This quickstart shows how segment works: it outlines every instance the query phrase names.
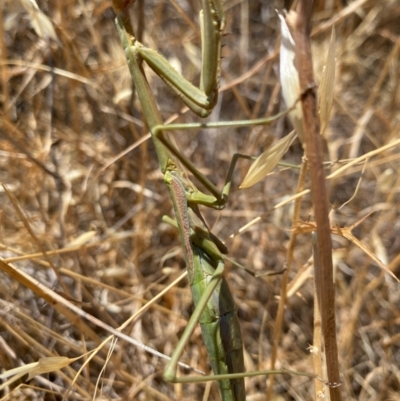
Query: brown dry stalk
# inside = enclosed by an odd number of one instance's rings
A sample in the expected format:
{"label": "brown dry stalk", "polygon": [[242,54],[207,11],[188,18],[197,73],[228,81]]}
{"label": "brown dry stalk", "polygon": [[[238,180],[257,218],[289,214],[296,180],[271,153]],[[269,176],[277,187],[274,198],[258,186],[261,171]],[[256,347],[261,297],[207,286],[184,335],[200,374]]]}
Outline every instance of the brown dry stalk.
{"label": "brown dry stalk", "polygon": [[336,338],[335,307],[335,293],[333,279],[332,248],[329,220],[329,211],[326,187],[326,180],[323,167],[323,154],[320,133],[320,128],[317,105],[317,93],[313,73],[310,36],[311,32],[311,19],[313,7],[313,2],[302,0],[298,4],[296,12],[288,15],[287,22],[292,28],[293,37],[295,42],[296,60],[300,83],[300,89],[302,94],[303,126],[305,151],[309,164],[311,183],[311,192],[317,228],[318,262],[315,267],[315,275],[321,315],[322,328],[326,349],[327,371],[331,401],[341,401],[341,392],[338,386],[340,379]]}

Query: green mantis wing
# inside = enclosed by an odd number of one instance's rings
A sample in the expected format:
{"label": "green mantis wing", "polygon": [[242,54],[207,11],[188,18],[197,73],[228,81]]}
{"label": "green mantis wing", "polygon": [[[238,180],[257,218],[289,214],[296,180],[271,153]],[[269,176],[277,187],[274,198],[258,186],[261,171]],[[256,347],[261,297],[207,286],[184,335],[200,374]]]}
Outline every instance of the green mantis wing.
{"label": "green mantis wing", "polygon": [[[207,349],[213,371],[216,374],[223,374],[239,372],[244,372],[243,347],[239,322],[236,310],[236,306],[227,283],[226,279],[222,276],[216,288],[207,303],[199,320],[203,336],[203,340]],[[195,271],[193,282],[190,285],[195,306],[199,301],[204,291],[215,271],[215,261],[212,261],[208,254],[203,250],[194,246],[193,250]],[[219,383],[222,399],[240,401],[245,399],[245,392],[244,379],[219,380]]]}

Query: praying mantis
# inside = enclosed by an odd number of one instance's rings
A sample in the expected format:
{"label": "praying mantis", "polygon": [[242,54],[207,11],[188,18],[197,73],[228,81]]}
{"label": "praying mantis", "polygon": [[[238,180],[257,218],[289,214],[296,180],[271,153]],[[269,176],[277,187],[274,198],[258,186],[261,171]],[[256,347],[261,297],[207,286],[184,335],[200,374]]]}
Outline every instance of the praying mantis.
{"label": "praying mantis", "polygon": [[[173,382],[193,382],[193,377],[177,378],[176,373],[178,361],[189,338],[195,329],[197,322],[201,325],[203,337],[215,376],[200,377],[198,381],[211,380],[218,380],[221,397],[224,401],[245,401],[244,377],[249,375],[270,374],[270,371],[245,373],[243,360],[242,341],[235,303],[223,274],[224,268],[223,254],[227,253],[226,247],[208,228],[199,210],[199,205],[217,209],[225,208],[231,186],[231,179],[237,160],[248,156],[236,154],[232,160],[222,192],[205,176],[172,144],[165,134],[167,130],[193,128],[197,127],[208,128],[219,126],[241,126],[268,124],[285,114],[285,112],[271,118],[230,123],[214,123],[183,125],[164,125],[142,67],[143,60],[174,90],[188,107],[201,117],[209,116],[217,100],[221,40],[221,36],[225,23],[225,17],[220,0],[202,0],[201,25],[202,51],[202,68],[199,88],[194,86],[177,73],[161,55],[138,42],[133,29],[128,10],[133,0],[113,0],[114,8],[117,15],[116,24],[126,56],[131,76],[155,147],[164,181],[168,187],[177,222],[170,222],[178,228],[185,258],[195,309],[164,373],[164,379]],[[200,191],[187,179],[177,160],[208,190],[209,194]]]}

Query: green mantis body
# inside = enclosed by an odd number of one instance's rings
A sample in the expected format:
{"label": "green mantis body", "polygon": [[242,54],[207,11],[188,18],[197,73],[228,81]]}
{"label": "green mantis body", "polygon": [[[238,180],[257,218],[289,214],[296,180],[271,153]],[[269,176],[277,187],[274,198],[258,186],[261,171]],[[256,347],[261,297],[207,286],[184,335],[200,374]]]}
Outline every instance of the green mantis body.
{"label": "green mantis body", "polygon": [[[206,177],[199,172],[193,165],[166,137],[165,131],[169,129],[187,129],[187,125],[164,126],[142,67],[143,60],[172,88],[191,109],[201,116],[208,116],[217,100],[221,34],[225,21],[220,0],[202,0],[203,13],[202,32],[201,30],[203,65],[199,89],[183,79],[169,64],[163,57],[153,50],[146,48],[136,40],[128,12],[131,0],[114,0],[114,7],[117,13],[117,26],[126,55],[130,71],[147,124],[151,133],[165,182],[168,186],[176,217],[176,225],[179,231],[186,262],[191,289],[196,307],[165,371],[164,377],[169,381],[186,383],[191,382],[193,378],[176,378],[176,372],[178,361],[188,340],[195,328],[196,324],[200,322],[204,340],[215,376],[207,376],[207,380],[218,380],[221,396],[224,401],[245,401],[245,391],[243,378],[249,374],[244,373],[242,342],[235,304],[227,283],[223,276],[224,266],[223,254],[227,252],[226,248],[220,240],[210,232],[198,208],[199,204],[216,209],[225,207],[230,188],[233,170],[238,157],[250,157],[236,154],[232,160],[222,192]],[[240,126],[268,124],[280,117],[285,112],[272,118],[231,123],[193,124],[190,127]],[[175,159],[191,172],[210,193],[206,194],[198,190],[184,175]],[[249,375],[266,374],[271,372],[254,372]]]}
{"label": "green mantis body", "polygon": [[[161,169],[164,174],[164,180],[169,188],[184,251],[193,298],[196,307],[187,328],[166,369],[165,378],[171,381],[176,380],[176,366],[186,341],[193,331],[198,320],[201,326],[214,374],[225,374],[243,372],[244,368],[242,342],[235,304],[226,281],[223,276],[224,262],[221,254],[227,252],[222,242],[210,233],[201,215],[197,205],[202,204],[219,209],[225,205],[230,184],[226,185],[221,195],[218,190],[206,177],[200,176],[190,161],[182,157],[163,134],[162,121],[142,68],[140,61],[144,60],[170,85],[177,80],[175,76],[176,71],[172,69],[166,61],[153,51],[145,48],[135,40],[133,29],[122,9],[117,19],[117,24],[126,54],[130,70],[156,149]],[[217,8],[213,2],[203,0],[203,11],[206,15],[201,36],[209,43],[213,43],[212,49],[203,50],[203,63],[211,66],[211,73],[202,75],[200,90],[189,84],[189,93],[182,94],[183,87],[178,85],[178,91],[183,101],[203,116],[208,115],[217,99],[217,74],[219,61],[220,33],[223,26],[223,13],[219,3]],[[245,399],[244,379],[219,380],[220,394],[224,400],[241,401]],[[175,155],[214,195],[204,194],[192,186],[183,176],[171,154]]]}

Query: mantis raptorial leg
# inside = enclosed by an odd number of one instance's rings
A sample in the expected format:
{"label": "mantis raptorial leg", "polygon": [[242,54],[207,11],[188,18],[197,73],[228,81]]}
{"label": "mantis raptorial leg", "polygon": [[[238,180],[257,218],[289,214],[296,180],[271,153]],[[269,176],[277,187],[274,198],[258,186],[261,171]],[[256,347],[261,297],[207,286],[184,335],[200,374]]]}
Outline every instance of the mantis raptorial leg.
{"label": "mantis raptorial leg", "polygon": [[[200,12],[202,49],[202,66],[200,80],[200,87],[198,88],[181,76],[170,64],[165,58],[156,51],[143,45],[136,40],[131,24],[125,24],[126,32],[131,35],[132,43],[135,48],[135,53],[138,58],[145,61],[153,70],[167,85],[171,87],[187,106],[197,114],[202,117],[208,116],[211,112],[217,100],[218,94],[218,84],[221,41],[221,33],[225,25],[225,17],[220,0],[202,0],[202,11]],[[114,0],[114,7],[121,17],[122,22],[127,22],[127,15],[126,10],[136,0]],[[125,12],[125,17],[121,15]]]}
{"label": "mantis raptorial leg", "polygon": [[[279,373],[283,371],[267,371],[244,373],[241,336],[233,299],[223,275],[224,265],[222,254],[226,251],[221,241],[210,233],[198,208],[199,204],[218,209],[225,207],[231,184],[231,179],[236,162],[241,155],[235,155],[232,160],[222,192],[206,177],[170,142],[164,132],[170,129],[185,129],[201,127],[257,125],[268,124],[282,116],[285,112],[273,118],[227,123],[223,123],[164,126],[141,64],[143,60],[177,93],[189,107],[201,116],[208,115],[216,101],[220,52],[220,37],[224,22],[223,11],[219,0],[202,0],[204,19],[202,25],[203,51],[203,66],[200,89],[195,88],[181,77],[158,53],[146,48],[137,41],[127,11],[130,1],[114,0],[114,7],[117,13],[117,26],[126,55],[131,75],[155,146],[164,180],[169,189],[176,216],[178,228],[185,256],[189,279],[196,308],[165,372],[165,379],[176,382],[194,382],[193,377],[176,378],[176,366],[186,344],[198,321],[202,324],[203,336],[215,375],[206,377],[207,380],[218,380],[221,394],[225,401],[242,401],[246,398],[242,377]],[[185,178],[185,173],[181,171],[176,160],[182,163],[202,184],[210,194],[203,193]]]}

